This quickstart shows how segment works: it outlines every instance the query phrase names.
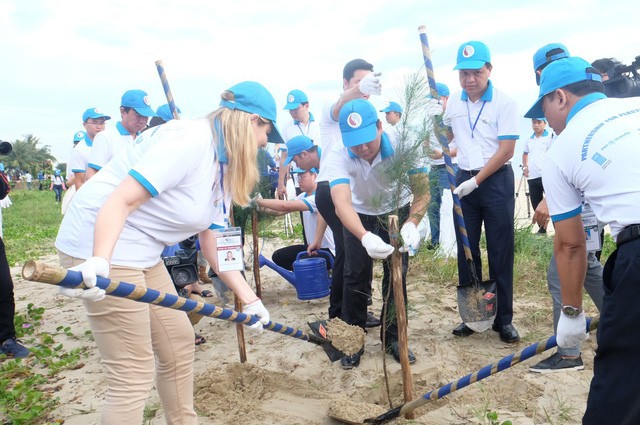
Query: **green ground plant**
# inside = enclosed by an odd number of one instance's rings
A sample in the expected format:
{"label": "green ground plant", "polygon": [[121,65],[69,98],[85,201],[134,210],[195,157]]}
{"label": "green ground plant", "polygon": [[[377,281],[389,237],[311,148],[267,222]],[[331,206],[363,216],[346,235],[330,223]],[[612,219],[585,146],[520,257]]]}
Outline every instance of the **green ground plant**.
{"label": "green ground plant", "polygon": [[27,260],[41,257],[45,255],[55,254],[54,242],[62,217],[60,209],[60,204],[55,202],[54,193],[47,190],[40,191],[36,190],[12,190],[9,195],[12,202],[12,206],[2,210],[4,240],[8,262],[10,266],[22,264]]}

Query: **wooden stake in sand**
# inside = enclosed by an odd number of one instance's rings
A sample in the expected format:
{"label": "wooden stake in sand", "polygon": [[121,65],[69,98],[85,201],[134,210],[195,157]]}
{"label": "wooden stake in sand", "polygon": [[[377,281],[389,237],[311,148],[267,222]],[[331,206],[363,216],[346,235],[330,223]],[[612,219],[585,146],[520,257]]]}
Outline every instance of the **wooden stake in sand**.
{"label": "wooden stake in sand", "polygon": [[[236,325],[236,331],[238,342],[239,354],[240,362],[244,364],[247,360],[246,347],[244,336],[244,326],[238,323]],[[242,312],[243,305],[239,298],[234,293],[234,309],[237,311]],[[229,222],[231,226],[234,226],[234,209],[233,204],[229,216]]]}
{"label": "wooden stake in sand", "polygon": [[[403,393],[405,403],[413,400],[413,388],[411,372],[411,368],[409,363],[408,350],[407,325],[405,303],[404,295],[402,285],[402,275],[401,271],[402,265],[402,255],[398,249],[398,238],[391,238],[391,244],[395,248],[391,258],[391,267],[393,291],[398,332],[398,340],[403,381]],[[388,227],[390,236],[399,234],[399,224],[397,215],[389,215],[389,220]],[[414,419],[415,415],[410,411],[404,416],[408,419]]]}
{"label": "wooden stake in sand", "polygon": [[252,225],[253,247],[253,271],[254,279],[256,287],[256,295],[260,298],[262,298],[261,285],[260,275],[259,252],[259,244],[258,233],[259,229],[258,222],[258,213],[256,208],[252,208]]}

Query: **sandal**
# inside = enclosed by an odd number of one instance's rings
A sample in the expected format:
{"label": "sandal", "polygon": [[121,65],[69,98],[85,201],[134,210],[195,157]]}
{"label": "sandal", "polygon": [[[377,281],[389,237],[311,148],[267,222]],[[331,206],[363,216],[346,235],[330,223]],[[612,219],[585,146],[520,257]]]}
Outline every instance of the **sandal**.
{"label": "sandal", "polygon": [[195,336],[195,346],[200,345],[206,342],[206,339],[200,335],[196,333]]}
{"label": "sandal", "polygon": [[213,291],[208,290],[204,290],[199,294],[203,297],[207,298],[212,297],[214,296],[212,292]]}

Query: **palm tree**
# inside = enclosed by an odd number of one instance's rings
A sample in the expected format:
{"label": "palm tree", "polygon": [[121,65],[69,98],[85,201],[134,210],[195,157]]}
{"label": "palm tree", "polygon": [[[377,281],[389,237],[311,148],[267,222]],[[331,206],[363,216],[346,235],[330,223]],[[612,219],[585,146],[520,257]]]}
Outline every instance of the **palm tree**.
{"label": "palm tree", "polygon": [[27,134],[24,140],[16,140],[13,144],[12,152],[7,155],[5,160],[5,167],[15,168],[19,170],[29,170],[32,174],[36,175],[38,170],[42,168],[44,164],[49,164],[57,159],[50,153],[50,146],[46,145],[39,147],[39,139],[31,134]]}

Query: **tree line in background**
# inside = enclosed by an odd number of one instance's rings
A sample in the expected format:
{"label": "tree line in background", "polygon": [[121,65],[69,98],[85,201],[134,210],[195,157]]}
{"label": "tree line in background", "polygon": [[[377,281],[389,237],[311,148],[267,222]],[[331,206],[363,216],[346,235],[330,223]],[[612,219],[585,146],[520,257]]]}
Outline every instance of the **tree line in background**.
{"label": "tree line in background", "polygon": [[4,166],[6,175],[9,177],[12,183],[19,181],[22,175],[28,171],[33,177],[35,181],[40,176],[45,180],[54,173],[54,168],[59,169],[64,176],[66,169],[66,164],[57,164],[57,160],[51,153],[49,145],[40,145],[40,139],[31,134],[26,134],[22,140],[16,139],[12,144],[12,151],[6,155],[0,156],[0,161]]}

